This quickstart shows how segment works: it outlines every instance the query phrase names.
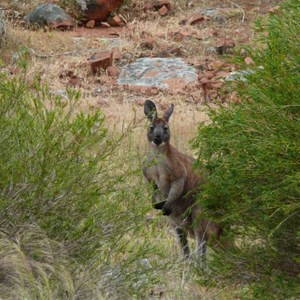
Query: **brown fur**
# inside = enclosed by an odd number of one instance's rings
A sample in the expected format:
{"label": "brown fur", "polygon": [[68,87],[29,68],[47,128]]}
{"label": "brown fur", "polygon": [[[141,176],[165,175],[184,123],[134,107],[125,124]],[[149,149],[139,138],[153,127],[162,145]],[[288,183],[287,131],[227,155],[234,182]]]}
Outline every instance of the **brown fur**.
{"label": "brown fur", "polygon": [[201,209],[195,201],[196,196],[201,186],[201,178],[193,169],[193,158],[180,152],[169,143],[170,135],[168,128],[168,120],[173,111],[173,107],[170,107],[163,118],[157,118],[155,104],[148,99],[145,103],[145,113],[151,122],[148,132],[149,150],[143,173],[147,181],[153,185],[156,189],[153,199],[155,203],[154,207],[162,210],[164,214],[169,216],[171,223],[175,229],[180,244],[186,257],[190,256],[187,239],[187,235],[196,239],[196,254],[205,255],[206,249],[206,242],[214,238],[219,239],[222,229],[215,223],[205,219],[201,218]]}

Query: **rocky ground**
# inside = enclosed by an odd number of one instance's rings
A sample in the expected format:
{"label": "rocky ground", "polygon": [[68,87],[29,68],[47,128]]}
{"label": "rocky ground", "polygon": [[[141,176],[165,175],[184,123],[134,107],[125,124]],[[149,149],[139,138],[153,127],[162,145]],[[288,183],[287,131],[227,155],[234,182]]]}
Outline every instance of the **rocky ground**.
{"label": "rocky ground", "polygon": [[28,21],[32,16],[18,8],[8,4],[1,7],[6,23],[7,38],[2,48],[3,65],[12,75],[19,72],[15,64],[18,55],[17,50],[20,45],[24,45],[28,48],[32,64],[27,79],[32,80],[33,74],[42,73],[42,81],[48,84],[53,93],[66,96],[67,88],[71,87],[80,91],[82,108],[87,110],[100,108],[105,112],[109,124],[120,124],[132,120],[136,111],[139,118],[143,118],[141,106],[146,98],[152,98],[163,109],[172,102],[176,104],[175,127],[185,141],[193,136],[197,123],[206,119],[206,115],[202,110],[204,104],[214,105],[217,101],[226,105],[230,102],[240,102],[235,92],[224,88],[226,82],[236,78],[237,67],[231,59],[235,53],[243,54],[246,66],[254,63],[242,46],[253,44],[254,33],[253,28],[254,21],[257,17],[276,12],[276,0],[197,1],[144,1],[138,0],[125,3],[113,17],[100,22],[94,15],[83,21],[71,24],[71,20],[51,26],[28,27]]}

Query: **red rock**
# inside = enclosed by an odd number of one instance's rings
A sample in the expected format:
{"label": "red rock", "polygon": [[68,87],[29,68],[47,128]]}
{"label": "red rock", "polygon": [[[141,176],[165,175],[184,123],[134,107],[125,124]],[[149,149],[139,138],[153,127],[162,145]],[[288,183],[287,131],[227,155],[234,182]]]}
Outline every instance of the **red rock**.
{"label": "red rock", "polygon": [[178,42],[180,42],[184,40],[186,38],[191,37],[191,33],[185,29],[182,29],[178,31],[173,33],[174,37],[174,40]]}
{"label": "red rock", "polygon": [[201,73],[198,75],[198,79],[200,82],[204,82],[208,81],[216,75],[216,72],[210,71],[206,71],[205,73]]}
{"label": "red rock", "polygon": [[223,71],[219,71],[216,73],[216,77],[219,78],[224,78],[229,75],[229,72]]}
{"label": "red rock", "polygon": [[169,0],[158,0],[156,1],[155,1],[153,5],[156,10],[158,10],[164,6],[168,9],[169,12],[171,9],[171,4]]}
{"label": "red rock", "polygon": [[229,49],[234,48],[235,46],[235,45],[234,41],[230,38],[226,38],[224,39],[219,41],[219,42],[216,47],[216,49],[217,53],[221,55],[227,53]]}
{"label": "red rock", "polygon": [[86,27],[88,28],[92,28],[90,29],[94,28],[96,23],[95,20],[90,20],[86,23]]}
{"label": "red rock", "polygon": [[223,86],[223,82],[221,81],[216,81],[214,82],[213,83],[213,87],[216,89],[218,89],[222,87]]}
{"label": "red rock", "polygon": [[278,6],[275,6],[269,9],[269,13],[272,14],[278,14],[280,11],[280,6],[276,5]]}
{"label": "red rock", "polygon": [[201,40],[213,37],[213,36],[217,36],[217,32],[211,28],[206,28],[200,32],[197,33],[196,38]]}
{"label": "red rock", "polygon": [[68,78],[72,78],[72,77],[76,76],[72,70],[65,70],[67,71],[63,71],[59,76],[60,79]]}
{"label": "red rock", "polygon": [[137,99],[134,101],[137,105],[142,106],[144,105],[145,99],[144,98],[142,99]]}
{"label": "red rock", "polygon": [[169,10],[168,9],[165,5],[163,6],[159,9],[159,13],[161,16],[165,16],[168,14]]}
{"label": "red rock", "polygon": [[188,21],[187,19],[183,19],[177,24],[182,25],[186,25]]}
{"label": "red rock", "polygon": [[215,69],[219,69],[224,66],[225,62],[224,62],[220,60],[215,60],[210,63],[211,68]]}
{"label": "red rock", "polygon": [[122,27],[126,25],[124,21],[119,15],[115,15],[113,18],[108,21],[109,25],[115,27]]}
{"label": "red rock", "polygon": [[106,70],[107,71],[107,75],[114,78],[117,78],[120,73],[120,70],[115,66],[108,66]]}
{"label": "red rock", "polygon": [[113,60],[118,60],[122,58],[122,54],[119,48],[115,47],[111,49],[113,53]]}
{"label": "red rock", "polygon": [[8,69],[10,74],[12,75],[17,74],[19,74],[21,69],[15,65],[14,66],[10,66]]}
{"label": "red rock", "polygon": [[193,25],[203,21],[205,20],[205,18],[201,13],[197,13],[197,12],[195,13],[189,18],[188,23],[189,25]]}
{"label": "red rock", "polygon": [[91,20],[100,21],[104,21],[107,19],[111,12],[115,10],[120,7],[123,1],[124,0],[92,0],[86,1],[88,0],[83,0],[83,1],[86,5],[86,9],[82,10],[83,13],[85,18]]}
{"label": "red rock", "polygon": [[108,107],[109,105],[106,99],[102,98],[100,98],[97,100],[97,104],[100,106],[104,107]]}
{"label": "red rock", "polygon": [[230,101],[234,103],[240,103],[241,101],[241,100],[238,95],[236,91],[233,91],[230,96]]}
{"label": "red rock", "polygon": [[251,65],[255,63],[254,62],[251,57],[246,57],[244,60],[244,61],[247,65]]}
{"label": "red rock", "polygon": [[217,91],[213,90],[209,90],[207,93],[207,100],[212,101],[210,100],[215,99],[219,96],[218,95]]}
{"label": "red rock", "polygon": [[67,85],[71,86],[72,87],[81,87],[81,79],[77,77],[73,77],[69,79]]}
{"label": "red rock", "polygon": [[61,79],[67,79],[67,81],[65,81],[68,86],[76,87],[76,86],[80,87],[81,85],[81,79],[77,76],[76,76],[74,72],[70,70],[67,70],[63,72],[59,75],[60,80]]}
{"label": "red rock", "polygon": [[236,70],[236,65],[231,63],[228,63],[225,65],[227,70],[234,71]]}
{"label": "red rock", "polygon": [[207,81],[203,81],[201,84],[201,88],[202,86],[203,93],[205,100],[210,100],[208,96],[209,92],[212,87],[212,82],[209,80],[205,80]]}
{"label": "red rock", "polygon": [[178,47],[174,48],[170,48],[170,52],[169,52],[172,56],[179,57],[183,57],[184,53],[182,49]]}
{"label": "red rock", "polygon": [[144,12],[145,12],[149,11],[154,10],[154,5],[150,2],[146,2],[144,6],[144,10],[143,8]]}
{"label": "red rock", "polygon": [[112,66],[113,60],[113,51],[103,51],[101,52],[97,53],[88,59],[89,62],[91,67],[92,73],[95,74],[101,69],[107,70],[107,67]]}
{"label": "red rock", "polygon": [[150,36],[149,36],[145,38],[141,45],[145,48],[149,49],[153,49],[156,42],[154,38]]}

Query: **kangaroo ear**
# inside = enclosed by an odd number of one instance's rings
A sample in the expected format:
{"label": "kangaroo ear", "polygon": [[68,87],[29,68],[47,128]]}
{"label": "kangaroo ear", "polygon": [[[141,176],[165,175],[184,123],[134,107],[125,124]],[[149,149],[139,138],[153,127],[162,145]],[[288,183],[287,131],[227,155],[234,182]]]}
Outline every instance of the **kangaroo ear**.
{"label": "kangaroo ear", "polygon": [[172,115],[174,108],[174,104],[170,104],[172,105],[170,106],[169,107],[165,112],[163,118],[168,122],[171,115]]}
{"label": "kangaroo ear", "polygon": [[150,100],[146,100],[144,104],[144,112],[147,117],[150,121],[152,121],[156,118],[157,112],[155,104]]}

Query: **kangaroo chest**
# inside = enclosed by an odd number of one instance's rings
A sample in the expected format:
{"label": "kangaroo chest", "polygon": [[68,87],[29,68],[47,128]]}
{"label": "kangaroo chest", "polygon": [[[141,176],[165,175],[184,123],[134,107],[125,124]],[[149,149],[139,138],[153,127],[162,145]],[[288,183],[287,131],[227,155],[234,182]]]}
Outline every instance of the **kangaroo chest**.
{"label": "kangaroo chest", "polygon": [[156,157],[149,157],[144,168],[144,174],[146,178],[150,181],[154,181],[155,183],[158,187],[161,192],[166,196],[167,196],[170,190],[171,183],[172,181],[172,177],[171,170],[168,164],[168,162],[163,156],[160,156]]}

